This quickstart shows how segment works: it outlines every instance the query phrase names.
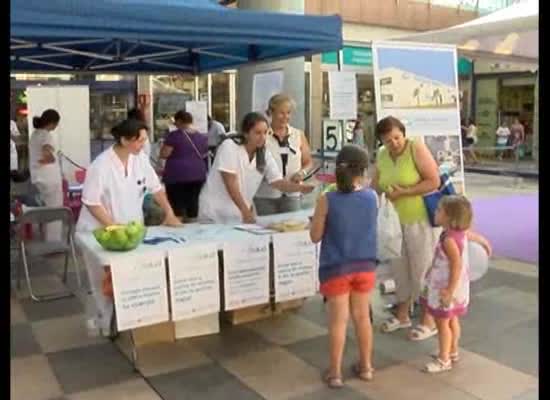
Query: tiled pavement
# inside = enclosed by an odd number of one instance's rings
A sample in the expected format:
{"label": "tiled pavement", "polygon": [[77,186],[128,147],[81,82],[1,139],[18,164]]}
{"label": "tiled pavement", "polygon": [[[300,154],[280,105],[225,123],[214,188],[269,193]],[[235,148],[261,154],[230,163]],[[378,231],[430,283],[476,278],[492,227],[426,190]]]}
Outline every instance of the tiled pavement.
{"label": "tiled pavement", "polygon": [[[344,360],[347,371],[346,388],[336,392],[326,388],[320,381],[320,373],[327,365],[327,334],[324,309],[320,297],[311,299],[297,312],[262,321],[236,326],[223,325],[219,334],[145,347],[139,353],[140,372],[136,372],[125,355],[127,344],[123,335],[117,345],[103,338],[89,337],[84,327],[85,304],[77,297],[38,304],[29,300],[25,289],[11,295],[11,398],[18,400],[112,400],[259,399],[295,399],[446,400],[538,400],[538,267],[504,259],[494,259],[487,276],[472,285],[471,313],[463,320],[461,362],[450,372],[434,377],[419,371],[437,345],[435,338],[418,344],[407,341],[404,332],[387,335],[376,332],[374,349],[375,380],[367,384],[352,378],[349,368],[355,359],[355,339],[350,328]],[[475,175],[469,178],[469,193],[477,197],[536,191],[528,182],[519,187],[509,182]],[[33,273],[38,291],[48,292],[61,289],[59,262],[41,260]],[[386,315],[380,295],[373,298],[376,326]],[[69,285],[75,278],[70,273]]]}
{"label": "tiled pavement", "polygon": [[[473,295],[470,312],[463,322],[462,359],[453,371],[437,376],[429,376],[419,370],[428,359],[427,355],[438,346],[434,338],[417,344],[407,341],[404,332],[390,335],[375,332],[375,380],[370,383],[359,382],[347,372],[347,388],[336,393],[326,388],[320,380],[320,374],[327,364],[327,332],[322,300],[318,297],[309,300],[298,312],[238,326],[223,325],[220,334],[143,347],[139,354],[140,371],[136,372],[124,354],[127,348],[123,334],[117,345],[103,338],[89,337],[84,327],[85,305],[76,297],[38,304],[28,299],[23,291],[11,295],[11,398],[19,400],[45,400],[66,399],[79,400],[112,399],[144,400],[163,399],[329,399],[336,398],[381,400],[400,399],[528,400],[538,398],[538,276],[536,267],[502,259],[495,261],[487,276],[473,285]],[[38,290],[56,290],[60,285],[60,272],[51,259],[40,262]],[[355,339],[350,328],[344,361],[348,371],[355,358]],[[375,322],[380,322],[385,315],[382,297],[374,298]]]}

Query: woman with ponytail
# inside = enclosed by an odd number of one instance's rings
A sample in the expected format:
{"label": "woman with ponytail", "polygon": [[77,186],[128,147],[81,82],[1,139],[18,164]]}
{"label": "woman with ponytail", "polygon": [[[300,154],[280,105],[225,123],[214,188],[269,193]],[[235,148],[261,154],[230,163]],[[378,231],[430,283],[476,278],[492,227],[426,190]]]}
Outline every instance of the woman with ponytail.
{"label": "woman with ponytail", "polygon": [[[63,207],[62,175],[59,161],[57,157],[58,148],[57,139],[53,133],[59,124],[60,116],[56,110],[52,109],[48,109],[43,112],[41,116],[33,118],[33,124],[34,130],[30,138],[29,145],[29,158],[31,181],[37,189],[45,205],[49,207]],[[61,241],[61,224],[57,222],[47,224],[46,229],[46,240],[51,241]]]}
{"label": "woman with ponytail", "polygon": [[253,223],[255,219],[255,213],[253,209],[253,199],[261,183],[264,179],[273,187],[284,192],[295,192],[308,193],[313,190],[313,186],[284,180],[278,167],[270,152],[266,152],[265,147],[268,128],[268,121],[261,113],[251,112],[244,117],[239,135],[229,137],[222,142],[218,148],[215,159],[199,198],[199,219],[208,219],[218,223]]}

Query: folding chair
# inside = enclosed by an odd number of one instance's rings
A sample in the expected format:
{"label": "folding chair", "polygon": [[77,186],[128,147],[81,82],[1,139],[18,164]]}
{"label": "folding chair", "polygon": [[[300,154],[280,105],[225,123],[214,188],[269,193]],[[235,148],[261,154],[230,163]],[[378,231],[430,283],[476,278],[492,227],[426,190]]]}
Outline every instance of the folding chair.
{"label": "folding chair", "polygon": [[[66,207],[37,207],[23,213],[20,217],[18,222],[17,233],[18,246],[21,254],[21,261],[17,266],[17,289],[20,289],[20,276],[21,262],[23,265],[27,284],[30,296],[33,300],[38,302],[46,300],[51,300],[74,296],[73,292],[58,293],[39,296],[33,293],[29,270],[30,263],[27,258],[56,254],[65,254],[65,258],[63,279],[63,283],[67,283],[67,277],[69,256],[72,256],[77,282],[78,288],[82,287],[79,267],[76,256],[74,241],[74,233],[75,225],[73,215],[70,209]],[[62,232],[67,232],[67,236],[60,241],[30,240],[25,234],[24,227],[29,224],[44,224],[59,221],[62,223]]]}

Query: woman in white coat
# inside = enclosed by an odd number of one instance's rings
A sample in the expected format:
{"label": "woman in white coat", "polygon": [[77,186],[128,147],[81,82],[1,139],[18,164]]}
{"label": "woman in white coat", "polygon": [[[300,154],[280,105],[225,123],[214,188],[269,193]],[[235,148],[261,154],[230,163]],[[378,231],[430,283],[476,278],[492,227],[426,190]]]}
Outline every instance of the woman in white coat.
{"label": "woman in white coat", "polygon": [[[93,161],[88,169],[83,187],[82,200],[83,206],[76,226],[77,231],[91,231],[97,228],[117,224],[126,224],[132,221],[143,222],[143,215],[142,206],[144,197],[147,192],[152,193],[154,198],[163,210],[165,214],[164,224],[171,226],[182,226],[181,222],[175,215],[168,201],[164,190],[146,155],[141,152],[147,137],[147,127],[143,122],[133,119],[128,119],[113,129],[112,133],[115,139],[115,144],[103,152]],[[98,265],[94,257],[83,250],[83,257],[98,310],[96,317],[100,328],[109,331],[112,312],[112,300],[103,295],[102,286],[104,276],[103,265]]]}
{"label": "woman in white coat", "polygon": [[[40,117],[33,117],[33,124],[34,129],[29,141],[29,158],[31,182],[37,189],[42,200],[48,207],[63,207],[62,175],[61,168],[58,158],[58,141],[54,132],[60,121],[60,115],[55,109],[49,109],[44,111]],[[46,240],[51,241],[61,241],[61,224],[57,222],[47,224],[46,229]]]}
{"label": "woman in white coat", "polygon": [[[304,132],[290,125],[290,120],[292,112],[295,107],[294,101],[288,96],[284,94],[276,94],[270,98],[267,113],[271,118],[271,124],[266,141],[266,148],[272,155],[285,180],[298,183],[303,180],[312,164],[312,158],[309,144]],[[261,185],[254,200],[255,207],[259,215],[267,215],[301,210],[301,193],[282,193],[264,180]]]}
{"label": "woman in white coat", "polygon": [[213,164],[199,198],[199,219],[208,219],[218,223],[255,223],[255,213],[253,209],[253,199],[261,183],[265,179],[270,186],[282,192],[294,192],[309,193],[313,190],[313,186],[294,182],[284,179],[272,155],[265,147],[268,128],[268,121],[261,113],[251,112],[244,117],[241,129],[241,135],[231,138],[225,139],[219,147]]}

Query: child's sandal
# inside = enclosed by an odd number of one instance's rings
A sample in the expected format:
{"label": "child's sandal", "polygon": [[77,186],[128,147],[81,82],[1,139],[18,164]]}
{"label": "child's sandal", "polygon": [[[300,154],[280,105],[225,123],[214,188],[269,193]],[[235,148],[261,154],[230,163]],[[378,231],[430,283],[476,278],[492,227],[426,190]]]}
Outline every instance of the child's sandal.
{"label": "child's sandal", "polygon": [[438,373],[448,371],[452,369],[452,363],[450,359],[445,363],[440,358],[436,358],[435,360],[430,362],[426,364],[423,371],[429,373]]}
{"label": "child's sandal", "polygon": [[361,367],[359,363],[357,363],[352,366],[352,370],[355,376],[360,379],[364,381],[372,381],[373,377],[374,369],[371,367],[365,369]]}
{"label": "child's sandal", "polygon": [[323,381],[326,383],[329,388],[336,389],[342,388],[344,385],[343,381],[341,376],[335,376],[331,375],[329,371],[326,371],[323,375]]}
{"label": "child's sandal", "polygon": [[[454,353],[451,353],[450,352],[449,357],[452,363],[456,363],[460,361],[460,357],[458,352]],[[439,357],[439,353],[435,353],[431,354],[432,359],[436,359]]]}

